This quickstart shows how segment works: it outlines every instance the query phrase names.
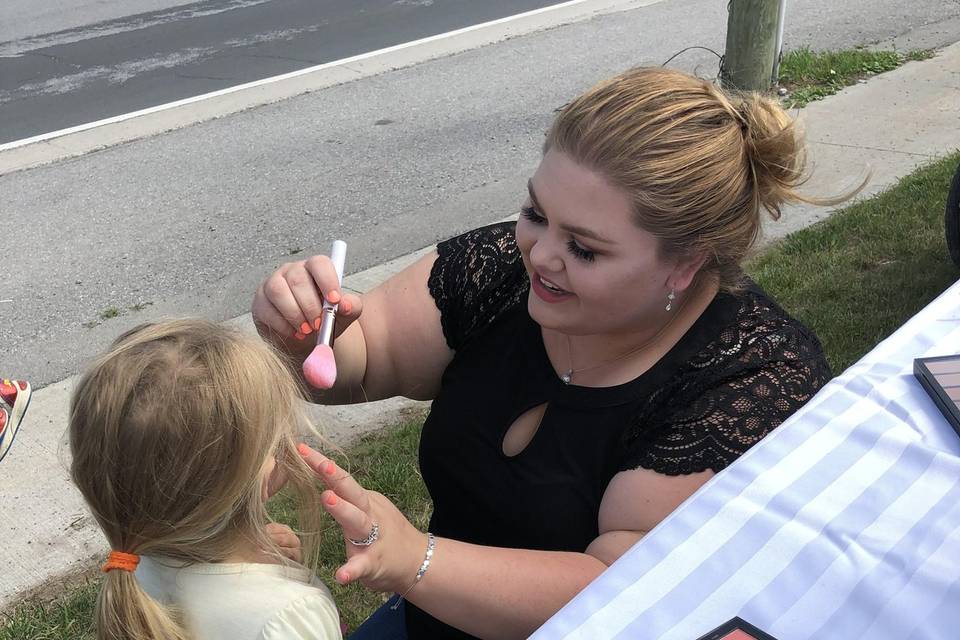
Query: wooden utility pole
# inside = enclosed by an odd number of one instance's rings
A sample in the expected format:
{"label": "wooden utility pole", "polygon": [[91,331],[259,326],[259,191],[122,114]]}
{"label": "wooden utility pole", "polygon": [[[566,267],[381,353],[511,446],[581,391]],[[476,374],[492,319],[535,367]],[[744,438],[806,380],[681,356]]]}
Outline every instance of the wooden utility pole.
{"label": "wooden utility pole", "polygon": [[771,87],[772,75],[777,55],[778,25],[780,10],[780,0],[730,0],[725,53],[723,67],[720,79],[723,86],[728,89],[750,91],[767,91]]}

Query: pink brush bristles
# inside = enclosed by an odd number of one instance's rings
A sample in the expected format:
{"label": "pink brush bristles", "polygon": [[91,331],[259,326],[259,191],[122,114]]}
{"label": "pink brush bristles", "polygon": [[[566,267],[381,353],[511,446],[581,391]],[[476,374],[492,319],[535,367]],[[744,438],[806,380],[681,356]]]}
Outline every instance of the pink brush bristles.
{"label": "pink brush bristles", "polygon": [[329,389],[333,387],[336,380],[337,372],[333,349],[329,346],[319,343],[304,362],[302,367],[305,379],[312,387],[320,389]]}

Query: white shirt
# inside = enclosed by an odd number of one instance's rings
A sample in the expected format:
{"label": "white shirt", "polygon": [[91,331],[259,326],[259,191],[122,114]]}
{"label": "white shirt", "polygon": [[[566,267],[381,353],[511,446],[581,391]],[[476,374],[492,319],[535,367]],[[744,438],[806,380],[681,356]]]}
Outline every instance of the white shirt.
{"label": "white shirt", "polygon": [[192,636],[206,640],[341,640],[339,616],[330,592],[310,570],[299,566],[287,567],[280,565],[244,563],[226,563],[185,565],[175,560],[143,556],[136,571],[136,576],[146,592],[158,602],[175,607],[181,612]]}

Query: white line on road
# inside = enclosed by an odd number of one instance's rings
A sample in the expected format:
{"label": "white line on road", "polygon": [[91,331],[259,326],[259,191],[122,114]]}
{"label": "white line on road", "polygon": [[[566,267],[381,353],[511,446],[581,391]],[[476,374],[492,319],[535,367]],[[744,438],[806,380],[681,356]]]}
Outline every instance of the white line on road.
{"label": "white line on road", "polygon": [[593,0],[569,0],[564,2],[451,31],[337,60],[286,73],[171,102],[123,114],[6,143],[0,145],[1,152],[115,123],[166,110],[195,103],[255,87],[276,83],[322,70],[344,65],[420,45],[454,37],[477,30],[589,2]]}

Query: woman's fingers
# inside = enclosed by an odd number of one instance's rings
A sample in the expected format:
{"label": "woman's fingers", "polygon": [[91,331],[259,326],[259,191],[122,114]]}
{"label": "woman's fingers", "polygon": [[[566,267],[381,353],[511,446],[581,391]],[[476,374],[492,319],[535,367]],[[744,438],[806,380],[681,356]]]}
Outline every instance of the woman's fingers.
{"label": "woman's fingers", "polygon": [[324,508],[342,528],[345,537],[356,540],[365,540],[372,532],[374,523],[371,517],[351,503],[343,499],[332,490],[327,490],[322,494],[321,499]]}
{"label": "woman's fingers", "polygon": [[348,559],[346,563],[339,568],[335,573],[335,578],[339,584],[343,585],[362,580],[368,576],[373,572],[373,567],[369,556],[362,554],[358,554]]}
{"label": "woman's fingers", "polygon": [[336,463],[304,444],[300,444],[297,449],[306,462],[322,480],[327,487],[331,489],[344,500],[351,503],[364,512],[369,511],[369,498],[365,489],[348,473],[339,467]]}
{"label": "woman's fingers", "polygon": [[344,291],[343,296],[338,308],[338,334],[342,332],[351,323],[359,318],[362,312],[362,298],[356,294]]}
{"label": "woman's fingers", "polygon": [[[326,256],[315,256],[304,262],[304,269],[315,285],[316,289],[322,292],[322,297],[318,297],[317,304],[321,306],[316,307],[318,315],[324,299],[329,303],[338,305],[338,320],[336,324],[336,335],[340,334],[355,320],[359,317],[362,310],[361,298],[355,294],[349,293],[343,290],[340,284],[332,261]],[[314,311],[310,307],[308,317],[315,317],[310,315]],[[315,329],[319,329],[319,323],[315,322]],[[308,311],[304,306],[304,312]]]}
{"label": "woman's fingers", "polygon": [[299,338],[304,335],[300,328],[306,321],[306,317],[303,313],[286,277],[287,268],[293,268],[290,264],[276,272],[266,280],[262,286],[266,299],[284,319],[292,330],[297,333]]}
{"label": "woman's fingers", "polygon": [[323,293],[323,297],[332,304],[336,304],[341,301],[342,295],[339,277],[331,259],[327,256],[321,255],[311,257],[304,262],[304,270],[310,277],[314,286]]}
{"label": "woman's fingers", "polygon": [[332,304],[347,302],[340,315],[349,321],[341,323],[344,328],[359,315],[360,305],[357,296],[344,297],[336,271],[329,257],[321,255],[301,261],[284,264],[262,283],[256,292],[251,310],[255,321],[260,327],[268,327],[285,337],[295,335],[299,340],[318,329],[324,297]]}
{"label": "woman's fingers", "polygon": [[264,337],[270,339],[275,335],[285,339],[294,338],[295,330],[268,298],[264,288],[264,284],[260,284],[256,292],[251,307],[251,312],[259,333]]}
{"label": "woman's fingers", "polygon": [[[306,263],[297,263],[290,266],[285,275],[286,281],[297,304],[300,315],[304,320],[297,329],[304,335],[308,335],[320,327],[322,307],[322,290],[306,267]],[[324,256],[319,256],[324,259],[329,262]]]}
{"label": "woman's fingers", "polygon": [[335,578],[339,584],[343,585],[363,579],[370,575],[373,571],[373,564],[370,558],[367,554],[357,554],[348,559],[346,563],[336,570],[335,574]]}

